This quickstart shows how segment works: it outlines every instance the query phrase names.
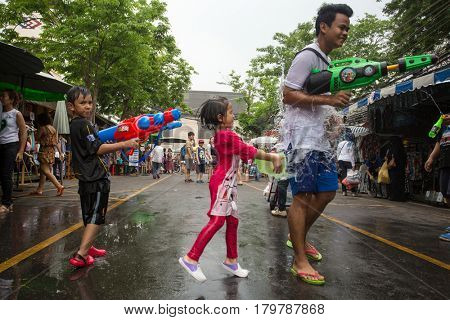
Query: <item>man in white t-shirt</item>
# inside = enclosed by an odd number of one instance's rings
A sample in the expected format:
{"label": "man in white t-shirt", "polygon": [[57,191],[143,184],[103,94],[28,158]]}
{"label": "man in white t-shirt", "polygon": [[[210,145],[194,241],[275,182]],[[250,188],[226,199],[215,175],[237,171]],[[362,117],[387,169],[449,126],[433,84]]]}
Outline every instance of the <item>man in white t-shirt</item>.
{"label": "man in white t-shirt", "polygon": [[339,92],[333,95],[318,95],[310,94],[304,91],[304,86],[313,69],[326,70],[330,61],[328,55],[331,51],[342,46],[348,35],[350,19],[353,13],[352,9],[344,4],[325,4],[319,10],[316,22],[316,31],[317,41],[309,45],[295,57],[285,80],[283,94],[283,101],[286,105],[283,123],[282,134],[283,147],[286,152],[288,164],[287,169],[290,176],[290,184],[294,198],[293,203],[289,210],[288,219],[290,235],[295,253],[295,258],[291,271],[302,280],[310,284],[321,285],[325,283],[325,279],[309,264],[308,257],[319,262],[322,257],[316,248],[306,241],[306,235],[312,225],[323,211],[328,203],[334,199],[338,186],[338,182],[335,158],[329,142],[330,137],[329,133],[330,129],[337,126],[334,107],[345,107],[349,102],[350,94],[345,92]]}
{"label": "man in white t-shirt", "polygon": [[160,178],[159,171],[163,162],[164,153],[164,149],[160,146],[160,142],[158,141],[157,145],[155,147],[152,151],[151,153],[152,163],[152,174],[154,179],[158,179]]}

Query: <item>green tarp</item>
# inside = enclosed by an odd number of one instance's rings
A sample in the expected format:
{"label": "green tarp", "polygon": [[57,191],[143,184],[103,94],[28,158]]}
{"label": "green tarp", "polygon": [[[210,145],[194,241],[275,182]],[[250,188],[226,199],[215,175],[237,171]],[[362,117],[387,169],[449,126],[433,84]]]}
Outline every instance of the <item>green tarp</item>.
{"label": "green tarp", "polygon": [[25,87],[21,90],[20,86],[16,85],[10,83],[0,82],[0,90],[8,89],[12,89],[18,92],[22,93],[24,100],[40,101],[53,102],[58,101],[65,100],[64,94],[62,93],[49,92],[31,89]]}

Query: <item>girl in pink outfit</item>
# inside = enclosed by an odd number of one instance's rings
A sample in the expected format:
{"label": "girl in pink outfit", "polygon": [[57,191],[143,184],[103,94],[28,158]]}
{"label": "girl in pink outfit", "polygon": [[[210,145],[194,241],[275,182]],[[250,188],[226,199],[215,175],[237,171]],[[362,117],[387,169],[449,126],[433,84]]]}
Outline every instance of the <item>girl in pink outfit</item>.
{"label": "girl in pink outfit", "polygon": [[281,171],[281,158],[276,154],[266,153],[242,142],[238,135],[232,131],[234,117],[231,103],[225,98],[221,97],[208,100],[201,105],[200,118],[202,125],[215,131],[214,141],[218,157],[218,164],[210,180],[211,205],[207,214],[210,219],[208,223],[200,232],[192,248],[186,256],[179,258],[179,264],[197,280],[205,282],[206,278],[198,263],[200,257],[208,243],[220,228],[226,223],[226,234],[227,256],[222,265],[226,270],[239,277],[247,277],[249,271],[241,268],[238,262],[237,243],[238,214],[237,203],[237,171],[239,167],[239,159],[245,161],[256,158],[273,162],[276,173]]}

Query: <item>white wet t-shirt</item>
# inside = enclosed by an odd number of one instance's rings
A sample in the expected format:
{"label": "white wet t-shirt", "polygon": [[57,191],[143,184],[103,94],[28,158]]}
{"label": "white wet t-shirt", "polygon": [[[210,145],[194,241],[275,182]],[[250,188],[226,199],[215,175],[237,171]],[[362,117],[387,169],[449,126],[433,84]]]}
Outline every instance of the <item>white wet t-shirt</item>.
{"label": "white wet t-shirt", "polygon": [[[333,107],[328,105],[302,106],[293,107],[289,105],[285,105],[286,109],[284,116],[281,132],[283,147],[287,150],[290,144],[292,149],[314,150],[321,151],[331,151],[330,143],[326,134],[326,122],[330,115],[336,113]],[[326,63],[313,52],[306,50],[298,54],[293,61],[284,82],[285,86],[295,90],[303,90],[306,81],[310,74],[312,69],[324,70],[328,67]],[[325,60],[331,61],[322,51],[316,42],[307,46],[314,49],[322,55]]]}

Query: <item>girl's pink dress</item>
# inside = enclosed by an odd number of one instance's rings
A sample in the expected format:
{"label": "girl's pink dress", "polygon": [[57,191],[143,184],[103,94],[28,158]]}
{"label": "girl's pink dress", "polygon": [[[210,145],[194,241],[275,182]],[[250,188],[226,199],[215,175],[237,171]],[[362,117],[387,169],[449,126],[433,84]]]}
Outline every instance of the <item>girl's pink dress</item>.
{"label": "girl's pink dress", "polygon": [[211,197],[211,206],[208,215],[225,216],[231,215],[238,218],[237,199],[237,171],[239,167],[239,160],[247,161],[254,158],[258,150],[252,146],[244,143],[238,135],[230,129],[218,131],[214,137],[215,145],[218,155],[218,164],[210,180],[209,186]]}
{"label": "girl's pink dress", "polygon": [[227,257],[233,259],[238,257],[237,242],[238,215],[237,202],[237,171],[240,159],[246,161],[255,157],[258,149],[244,143],[237,134],[230,130],[221,130],[215,134],[215,146],[218,156],[218,164],[210,180],[209,189],[210,187],[211,201],[210,208],[208,212],[210,219],[206,226],[202,229],[193,246],[187,255],[195,261],[199,260],[206,246],[212,238],[222,226],[226,223],[226,235]]}

